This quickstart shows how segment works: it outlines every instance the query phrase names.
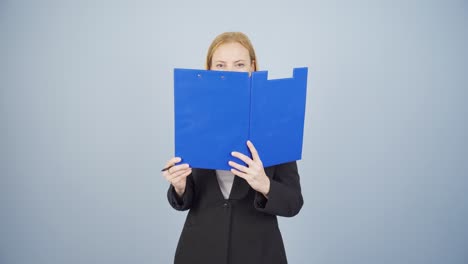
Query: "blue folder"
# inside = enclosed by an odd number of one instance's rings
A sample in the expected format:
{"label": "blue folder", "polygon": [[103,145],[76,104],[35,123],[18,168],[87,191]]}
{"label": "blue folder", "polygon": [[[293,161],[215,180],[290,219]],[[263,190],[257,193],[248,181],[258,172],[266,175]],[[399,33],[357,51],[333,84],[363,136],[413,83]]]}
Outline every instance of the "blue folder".
{"label": "blue folder", "polygon": [[291,78],[268,80],[268,71],[253,72],[250,78],[248,73],[186,69],[174,69],[174,78],[175,156],[182,157],[182,163],[188,163],[191,167],[196,168],[229,170],[228,160],[232,160],[242,164],[243,162],[231,156],[231,151],[238,151],[252,157],[245,142],[250,139],[256,148],[265,167],[301,159],[307,86],[307,68],[295,68]]}

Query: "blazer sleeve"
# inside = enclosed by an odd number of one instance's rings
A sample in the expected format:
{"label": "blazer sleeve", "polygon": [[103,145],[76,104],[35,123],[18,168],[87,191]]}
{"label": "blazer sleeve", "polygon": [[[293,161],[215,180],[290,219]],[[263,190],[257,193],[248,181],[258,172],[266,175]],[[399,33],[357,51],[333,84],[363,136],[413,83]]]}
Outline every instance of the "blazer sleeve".
{"label": "blazer sleeve", "polygon": [[171,185],[173,184],[170,185],[167,193],[168,200],[170,205],[175,209],[179,211],[184,211],[190,209],[192,204],[194,192],[194,187],[193,178],[192,174],[188,176],[187,177],[186,188],[184,193],[181,198],[178,195],[175,190],[175,188]]}
{"label": "blazer sleeve", "polygon": [[256,209],[265,213],[281,216],[290,217],[294,216],[299,213],[303,205],[303,199],[301,191],[300,180],[296,161],[282,164],[275,166],[274,175],[268,175],[270,178],[270,190],[267,199],[261,193],[257,192],[255,196],[254,205]]}

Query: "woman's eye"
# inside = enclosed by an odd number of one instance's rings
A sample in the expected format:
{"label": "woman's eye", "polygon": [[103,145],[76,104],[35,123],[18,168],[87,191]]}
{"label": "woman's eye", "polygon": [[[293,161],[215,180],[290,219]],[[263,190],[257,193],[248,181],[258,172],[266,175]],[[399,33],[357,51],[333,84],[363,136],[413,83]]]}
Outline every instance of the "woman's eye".
{"label": "woman's eye", "polygon": [[222,68],[224,66],[221,64],[216,64],[217,69],[218,68]]}
{"label": "woman's eye", "polygon": [[245,66],[246,65],[242,63],[238,63],[240,64],[237,64],[237,67],[241,68]]}

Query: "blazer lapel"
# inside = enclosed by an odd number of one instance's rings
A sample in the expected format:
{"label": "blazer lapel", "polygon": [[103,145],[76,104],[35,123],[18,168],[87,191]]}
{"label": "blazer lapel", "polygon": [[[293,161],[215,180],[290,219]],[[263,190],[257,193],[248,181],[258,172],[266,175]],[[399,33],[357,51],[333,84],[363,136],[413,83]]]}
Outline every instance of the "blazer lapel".
{"label": "blazer lapel", "polygon": [[242,178],[235,175],[232,188],[230,194],[229,199],[237,200],[241,199],[246,196],[250,188],[249,184]]}

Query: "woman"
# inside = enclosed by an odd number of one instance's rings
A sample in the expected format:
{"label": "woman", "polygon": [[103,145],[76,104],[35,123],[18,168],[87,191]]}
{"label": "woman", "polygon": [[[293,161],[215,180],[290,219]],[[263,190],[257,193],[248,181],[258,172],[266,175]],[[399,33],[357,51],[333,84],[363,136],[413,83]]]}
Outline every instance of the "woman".
{"label": "woman", "polygon": [[[299,212],[303,204],[299,177],[296,161],[264,168],[261,161],[261,156],[256,150],[252,142],[248,141],[247,144],[253,159],[239,152],[232,152],[232,156],[245,162],[245,166],[229,160],[230,171],[213,170],[190,168],[189,164],[174,165],[183,160],[179,157],[174,157],[167,162],[163,175],[171,184],[168,191],[168,200],[173,208],[181,211],[190,209],[180,237],[175,256],[175,263],[228,263],[232,264],[267,263],[287,263],[286,256],[281,234],[278,228],[277,216],[292,217]],[[239,32],[228,32],[217,36],[209,48],[206,61],[206,70],[213,70],[251,72],[258,70],[256,56],[252,45],[247,36]]]}

